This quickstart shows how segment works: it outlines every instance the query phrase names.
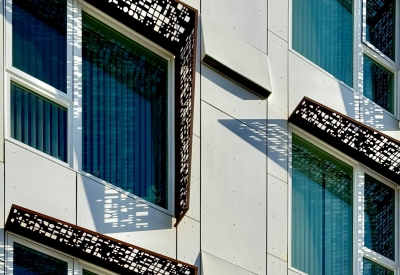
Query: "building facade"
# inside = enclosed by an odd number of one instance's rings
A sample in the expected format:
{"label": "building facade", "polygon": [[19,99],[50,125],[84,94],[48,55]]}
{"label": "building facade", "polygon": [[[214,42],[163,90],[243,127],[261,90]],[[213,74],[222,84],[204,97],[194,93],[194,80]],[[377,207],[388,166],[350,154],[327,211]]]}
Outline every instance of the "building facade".
{"label": "building facade", "polygon": [[287,275],[400,274],[399,194],[400,174],[400,0],[183,0],[0,0],[0,84],[0,214],[0,272],[7,274],[222,274],[249,275],[254,274]]}

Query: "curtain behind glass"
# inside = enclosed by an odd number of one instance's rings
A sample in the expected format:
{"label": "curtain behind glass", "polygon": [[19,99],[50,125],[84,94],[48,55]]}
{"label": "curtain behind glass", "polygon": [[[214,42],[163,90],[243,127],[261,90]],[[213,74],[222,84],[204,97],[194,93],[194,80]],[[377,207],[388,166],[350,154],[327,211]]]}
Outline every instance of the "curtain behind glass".
{"label": "curtain behind glass", "polygon": [[13,249],[13,274],[16,275],[67,275],[68,271],[68,264],[65,262],[56,258],[40,252],[14,242]]}
{"label": "curtain behind glass", "polygon": [[51,102],[28,91],[11,82],[11,98],[10,102],[11,108],[11,137],[28,145],[63,161],[67,162],[67,110]]}
{"label": "curtain behind glass", "polygon": [[12,0],[12,62],[13,66],[65,93],[66,93],[66,74],[67,64],[66,60],[67,56],[66,27],[66,0]]}
{"label": "curtain behind glass", "polygon": [[292,48],[345,83],[350,86],[353,85],[353,22],[353,16],[352,14],[353,4],[352,0],[292,0]]}
{"label": "curtain behind glass", "polygon": [[310,275],[352,275],[352,168],[307,142],[294,135],[292,151],[293,160],[292,179],[292,266]]}
{"label": "curtain behind glass", "polygon": [[83,170],[92,174],[125,190],[163,207],[167,208],[167,162],[168,158],[167,149],[168,116],[167,93],[167,61],[156,55],[104,25],[84,13],[83,21]]}

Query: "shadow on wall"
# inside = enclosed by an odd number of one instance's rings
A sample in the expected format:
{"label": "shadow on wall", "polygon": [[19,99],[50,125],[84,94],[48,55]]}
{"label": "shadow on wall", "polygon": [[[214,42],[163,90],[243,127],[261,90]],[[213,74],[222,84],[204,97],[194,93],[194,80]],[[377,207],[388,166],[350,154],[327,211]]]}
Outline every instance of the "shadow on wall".
{"label": "shadow on wall", "polygon": [[287,168],[288,147],[287,146],[287,120],[279,119],[271,119],[267,121],[267,127],[265,124],[266,120],[248,119],[244,119],[239,121],[234,119],[222,119],[218,121],[228,129],[235,134],[261,152],[265,153],[266,152],[265,148],[267,147],[268,157],[278,165],[285,169]]}
{"label": "shadow on wall", "polygon": [[107,185],[94,181],[87,177],[81,175],[81,180],[86,194],[82,194],[81,198],[87,199],[90,209],[80,215],[78,210],[78,216],[82,219],[90,219],[81,222],[88,223],[92,218],[95,226],[95,231],[105,234],[110,233],[114,233],[171,229],[173,220],[171,216],[160,211],[152,207],[145,203],[131,197],[129,193],[117,190]]}

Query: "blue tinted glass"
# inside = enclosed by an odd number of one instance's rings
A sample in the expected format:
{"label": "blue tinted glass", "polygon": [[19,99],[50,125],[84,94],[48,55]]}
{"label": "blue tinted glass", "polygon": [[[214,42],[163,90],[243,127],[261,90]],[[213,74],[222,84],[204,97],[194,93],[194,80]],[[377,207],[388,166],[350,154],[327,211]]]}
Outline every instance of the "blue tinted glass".
{"label": "blue tinted glass", "polygon": [[395,0],[367,0],[366,11],[367,9],[366,28],[366,40],[372,44],[387,56],[394,61],[395,55]]}
{"label": "blue tinted glass", "polygon": [[364,258],[363,259],[363,275],[394,275],[394,272],[383,267],[371,261]]}
{"label": "blue tinted glass", "polygon": [[66,48],[67,44],[66,39],[66,0],[12,0],[12,45],[13,49],[12,62],[13,66],[38,79],[66,93],[66,71],[67,67],[66,58]]}
{"label": "blue tinted glass", "polygon": [[16,275],[68,275],[68,264],[65,262],[53,257],[29,248],[14,242],[14,247],[13,274]]}
{"label": "blue tinted glass", "polygon": [[370,99],[389,112],[393,113],[393,88],[394,74],[383,68],[366,56],[364,56],[364,71],[363,92],[364,96]]}
{"label": "blue tinted glass", "polygon": [[310,275],[352,275],[352,248],[353,244],[352,237],[353,233],[352,228],[352,168],[309,143],[293,135],[293,141],[292,154],[293,158],[292,181],[292,266]]}
{"label": "blue tinted glass", "polygon": [[292,45],[295,50],[351,87],[353,84],[353,16],[352,14],[353,4],[352,0],[292,0]]}
{"label": "blue tinted glass", "polygon": [[11,137],[52,156],[66,162],[67,160],[67,110],[54,104],[49,101],[34,94],[12,83],[11,86]]}
{"label": "blue tinted glass", "polygon": [[167,207],[167,158],[168,109],[167,102],[167,61],[163,59],[85,14],[83,20],[83,169],[88,172],[121,188],[165,208]]}
{"label": "blue tinted glass", "polygon": [[394,224],[395,220],[394,213],[394,198],[395,200],[394,190],[385,185],[367,174],[365,176],[365,186],[364,190],[365,200],[365,209],[364,207],[365,215],[364,220],[365,230],[364,245],[376,252],[390,259],[394,260],[395,252]]}

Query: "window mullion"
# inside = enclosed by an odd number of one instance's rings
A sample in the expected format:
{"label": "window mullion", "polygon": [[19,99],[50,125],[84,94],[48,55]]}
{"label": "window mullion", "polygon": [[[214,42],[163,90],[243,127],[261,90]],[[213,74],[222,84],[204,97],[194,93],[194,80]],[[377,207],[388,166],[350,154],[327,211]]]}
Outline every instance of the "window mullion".
{"label": "window mullion", "polygon": [[363,7],[363,1],[367,0],[354,0],[353,13],[353,27],[354,25],[353,34],[353,49],[354,53],[353,68],[354,66],[353,73],[353,82],[354,82],[353,86],[355,93],[355,102],[358,101],[358,105],[360,109],[359,112],[356,112],[356,119],[360,119],[360,114],[362,114],[362,105],[361,99],[359,95],[362,95],[363,91],[363,70],[362,45],[363,33],[362,24],[365,20],[365,10]]}
{"label": "window mullion", "polygon": [[364,183],[364,174],[359,164],[354,167],[354,182],[353,201],[354,205],[353,210],[353,221],[354,227],[353,234],[354,238],[353,242],[354,250],[353,262],[354,274],[362,274],[362,256],[362,249],[364,245]]}

